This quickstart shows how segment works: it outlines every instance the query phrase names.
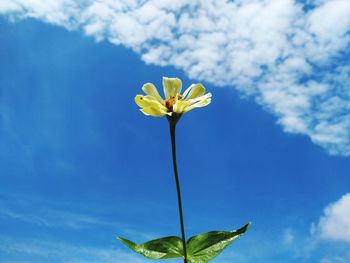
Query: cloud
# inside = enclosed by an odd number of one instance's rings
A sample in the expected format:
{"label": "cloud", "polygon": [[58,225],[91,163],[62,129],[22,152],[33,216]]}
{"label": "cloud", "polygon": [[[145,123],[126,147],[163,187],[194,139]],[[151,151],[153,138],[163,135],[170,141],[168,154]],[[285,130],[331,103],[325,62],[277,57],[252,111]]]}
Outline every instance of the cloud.
{"label": "cloud", "polygon": [[350,192],[339,199],[339,200],[327,206],[324,210],[324,214],[319,220],[318,224],[312,226],[312,232],[318,235],[321,239],[335,241],[341,241],[350,242]]}
{"label": "cloud", "polygon": [[53,203],[47,199],[39,198],[33,198],[32,196],[24,195],[17,195],[13,194],[9,195],[3,195],[0,191],[0,219],[5,219],[14,222],[29,223],[41,227],[52,228],[71,229],[76,230],[81,229],[101,227],[108,227],[115,226],[115,222],[112,223],[102,216],[92,211],[94,209],[88,209],[89,213],[78,211],[84,209],[78,204],[72,207],[72,203],[67,204],[61,203]]}
{"label": "cloud", "polygon": [[69,228],[76,229],[93,227],[97,225],[112,225],[112,223],[108,222],[96,217],[89,215],[72,212],[68,212],[63,210],[49,209],[37,209],[31,212],[18,210],[8,209],[1,207],[0,218],[10,219],[13,221],[22,221],[22,222],[34,224],[38,226],[50,227],[51,228],[55,227],[62,228]]}
{"label": "cloud", "polygon": [[34,262],[63,262],[72,263],[95,262],[101,262],[110,263],[114,262],[137,263],[145,263],[149,261],[135,254],[128,253],[116,248],[107,248],[81,244],[69,243],[65,243],[58,240],[19,239],[9,238],[11,237],[0,236],[0,251],[2,262]]}
{"label": "cloud", "polygon": [[306,135],[315,143],[326,149],[330,154],[350,156],[350,68],[349,64],[350,28],[350,2],[346,0],[311,1],[283,0],[238,0],[232,1],[224,0],[194,1],[186,0],[170,1],[152,0],[148,1],[134,0],[112,1],[114,0],[84,1],[62,0],[41,1],[37,0],[3,0],[0,4],[0,12],[12,20],[20,18],[36,18],[52,24],[63,26],[70,30],[80,30],[100,41],[105,39],[117,45],[123,45],[137,52],[146,63],[163,66],[170,65],[182,70],[191,78],[211,83],[217,86],[228,86],[236,88],[243,95],[254,99],[268,111],[275,115],[278,122],[286,132]]}
{"label": "cloud", "polygon": [[[0,232],[0,257],[2,263],[27,262],[65,262],[70,263],[103,262],[145,263],[149,262],[141,256],[132,252],[121,243],[114,238],[118,235],[126,236],[134,240],[150,240],[165,234],[163,233],[151,233],[136,231],[129,225],[106,217],[114,208],[100,205],[96,206],[92,203],[83,203],[56,201],[49,198],[36,195],[28,195],[21,193],[7,193],[0,190],[0,219],[6,231]],[[13,228],[14,224],[21,229],[30,229],[34,231],[24,231]],[[102,241],[96,232],[102,234]]]}
{"label": "cloud", "polygon": [[[123,245],[116,247],[104,247],[75,243],[69,243],[54,239],[41,240],[37,239],[17,239],[0,235],[0,254],[2,263],[24,263],[58,262],[73,263],[94,263],[98,262],[109,263],[148,263],[151,261],[133,252],[126,252],[128,249],[123,250],[119,248]],[[237,251],[234,255],[220,255],[215,261],[219,263],[225,263],[232,262],[231,258],[237,256]],[[179,259],[167,259],[167,263],[174,263],[179,262]],[[241,262],[247,262],[244,256],[242,256]]]}
{"label": "cloud", "polygon": [[343,263],[347,262],[346,259],[343,258],[338,256],[334,256],[336,257],[326,257],[320,260],[322,261],[319,263]]}
{"label": "cloud", "polygon": [[293,244],[295,237],[292,229],[288,228],[284,230],[283,235],[283,240],[282,240],[284,245],[289,245]]}

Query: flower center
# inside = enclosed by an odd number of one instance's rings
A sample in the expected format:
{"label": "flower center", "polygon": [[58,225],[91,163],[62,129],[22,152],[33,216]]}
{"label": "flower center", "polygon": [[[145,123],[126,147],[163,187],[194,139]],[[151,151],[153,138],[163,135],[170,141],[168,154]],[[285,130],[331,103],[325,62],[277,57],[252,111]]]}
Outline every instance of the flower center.
{"label": "flower center", "polygon": [[169,97],[165,102],[165,105],[169,112],[172,112],[173,110],[173,105],[174,105],[176,101],[176,97],[177,96],[177,100],[181,100],[182,99],[182,95],[180,94],[176,94],[178,95],[174,96]]}
{"label": "flower center", "polygon": [[172,111],[173,110],[173,106],[175,102],[175,96],[174,98],[173,96],[169,98],[165,101],[165,105],[169,111]]}

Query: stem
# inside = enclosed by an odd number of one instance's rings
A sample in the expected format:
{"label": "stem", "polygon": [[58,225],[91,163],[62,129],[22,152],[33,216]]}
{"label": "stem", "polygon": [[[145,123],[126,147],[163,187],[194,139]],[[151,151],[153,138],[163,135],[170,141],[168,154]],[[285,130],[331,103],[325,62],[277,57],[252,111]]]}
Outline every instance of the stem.
{"label": "stem", "polygon": [[174,171],[175,178],[177,191],[178,207],[179,209],[180,223],[182,238],[183,247],[184,253],[184,263],[187,263],[187,258],[186,241],[184,228],[184,224],[182,208],[180,185],[178,174],[176,158],[176,146],[175,131],[176,123],[170,121],[170,130],[172,149],[172,155]]}

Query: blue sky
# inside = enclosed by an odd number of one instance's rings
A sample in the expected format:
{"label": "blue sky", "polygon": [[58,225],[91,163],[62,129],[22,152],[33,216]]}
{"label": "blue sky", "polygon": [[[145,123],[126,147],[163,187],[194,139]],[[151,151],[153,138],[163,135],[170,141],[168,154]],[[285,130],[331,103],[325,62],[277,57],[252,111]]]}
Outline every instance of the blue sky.
{"label": "blue sky", "polygon": [[[310,7],[290,0],[242,3],[238,1],[191,5],[185,1],[163,4],[152,1],[145,3],[126,1],[118,5],[109,1],[75,3],[71,1],[54,1],[50,4],[22,0],[14,2],[5,0],[0,6],[0,262],[109,262],[141,263],[150,261],[131,253],[114,238],[119,235],[140,243],[153,238],[180,234],[167,122],[165,118],[153,118],[144,116],[133,101],[144,83],[151,82],[161,89],[161,76],[180,77],[185,88],[193,83],[202,82],[214,98],[209,106],[189,112],[179,121],[177,134],[179,171],[183,192],[184,211],[187,236],[213,230],[232,230],[252,221],[249,231],[212,262],[218,263],[281,262],[341,263],[350,261],[350,177],[349,51],[350,3],[341,0],[317,1]],[[194,16],[195,12],[207,15],[207,21]],[[233,12],[233,20],[225,19],[228,11]]]}

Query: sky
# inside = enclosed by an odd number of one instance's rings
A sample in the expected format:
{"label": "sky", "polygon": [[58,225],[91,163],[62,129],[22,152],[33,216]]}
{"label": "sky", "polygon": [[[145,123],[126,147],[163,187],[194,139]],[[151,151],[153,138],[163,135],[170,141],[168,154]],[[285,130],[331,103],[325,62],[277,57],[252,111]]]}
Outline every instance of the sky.
{"label": "sky", "polygon": [[171,148],[167,120],[163,117],[147,117],[140,112],[133,99],[145,82],[152,82],[162,91],[162,76],[181,78],[184,89],[193,83],[202,83],[213,96],[211,105],[185,113],[177,127],[178,166],[182,190],[186,233],[188,237],[212,230],[234,230],[251,221],[250,230],[212,261],[219,263],[304,263],[345,263],[350,261],[350,52],[350,2],[346,0],[329,0],[301,1],[293,0],[175,1],[49,0],[1,0],[0,8],[0,262],[8,263],[75,262],[100,262],[143,263],[151,261],[131,252],[115,239],[120,236],[142,243],[154,238],[180,234],[175,186],[172,171]]}

